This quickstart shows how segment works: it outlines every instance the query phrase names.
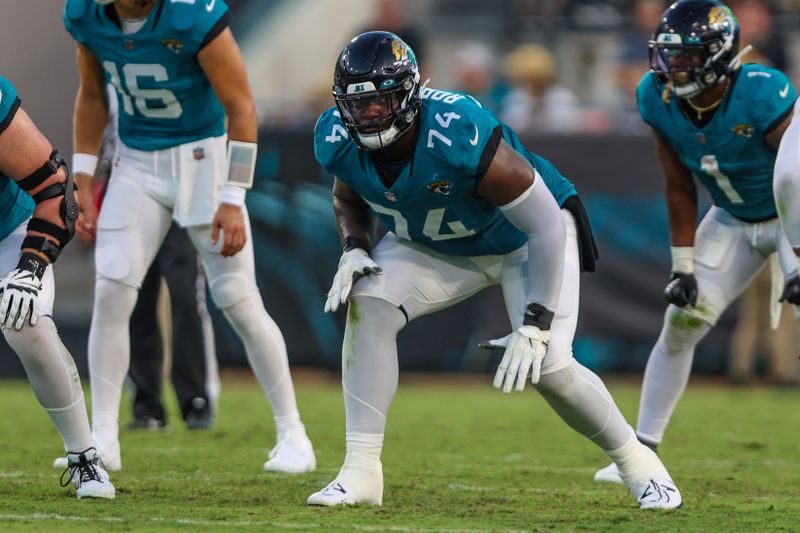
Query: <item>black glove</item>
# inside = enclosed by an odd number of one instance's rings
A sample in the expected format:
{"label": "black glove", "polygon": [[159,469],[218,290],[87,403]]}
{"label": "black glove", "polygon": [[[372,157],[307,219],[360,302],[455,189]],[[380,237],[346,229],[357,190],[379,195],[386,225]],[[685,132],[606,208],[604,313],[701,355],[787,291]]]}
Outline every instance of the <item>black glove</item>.
{"label": "black glove", "polygon": [[780,303],[786,301],[794,305],[800,305],[800,275],[796,274],[787,280],[784,288],[779,298]]}
{"label": "black glove", "polygon": [[687,273],[673,272],[667,285],[664,291],[664,296],[669,303],[682,307],[689,305],[695,306],[697,301],[698,287],[696,279],[693,273]]}

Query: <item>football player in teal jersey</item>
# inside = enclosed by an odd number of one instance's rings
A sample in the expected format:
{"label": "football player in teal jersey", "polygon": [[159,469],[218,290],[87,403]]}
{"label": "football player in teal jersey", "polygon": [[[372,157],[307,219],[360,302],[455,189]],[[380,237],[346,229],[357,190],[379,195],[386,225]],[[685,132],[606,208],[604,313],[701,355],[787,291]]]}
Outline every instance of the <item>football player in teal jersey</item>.
{"label": "football player in teal jersey", "polygon": [[[680,0],[667,9],[650,43],[652,69],[642,79],[637,90],[638,107],[643,120],[652,127],[657,155],[665,177],[672,259],[671,277],[664,292],[668,305],[662,331],[650,355],[644,376],[637,427],[638,439],[655,449],[660,443],[672,413],[688,381],[695,348],[731,302],[738,297],[771,255],[777,251],[786,282],[782,300],[797,287],[797,265],[778,218],[773,193],[773,171],[777,148],[790,119],[797,94],[789,78],[777,70],[754,64],[739,65],[739,23],[729,8],[717,0]],[[698,209],[696,180],[709,191],[714,203],[697,227]],[[613,464],[596,473],[596,480],[621,482]]]}
{"label": "football player in teal jersey", "polygon": [[[224,0],[67,0],[64,15],[65,25],[77,42],[77,60],[80,79],[74,113],[74,172],[86,201],[81,201],[83,229],[97,232],[95,253],[96,277],[94,309],[88,345],[92,398],[92,427],[94,441],[110,470],[121,469],[118,422],[122,386],[128,370],[130,353],[128,324],[142,281],[173,220],[185,227],[204,264],[212,297],[243,341],[249,362],[274,411],[278,440],[264,465],[265,471],[306,472],[316,467],[314,452],[298,413],[284,339],[277,325],[265,310],[256,282],[245,195],[252,184],[256,154],[257,119],[242,57],[230,29],[228,8]],[[107,115],[105,82],[115,86],[119,104],[119,153],[98,220],[88,195]]]}
{"label": "football player in teal jersey", "polygon": [[93,445],[79,373],[71,355],[62,343],[52,318],[54,283],[52,264],[74,234],[78,212],[72,178],[66,165],[24,110],[13,86],[7,79],[0,77],[0,273],[0,327],[6,340],[20,358],[37,399],[51,418],[62,438],[66,452],[67,474],[77,490],[77,498],[115,498],[115,491],[98,452]]}
{"label": "football player in teal jersey", "polygon": [[[387,414],[398,384],[397,334],[411,319],[449,307],[491,285],[502,285],[509,319],[515,329],[493,383],[505,392],[522,391],[529,380],[566,423],[601,447],[618,465],[641,508],[673,508],[681,505],[681,496],[662,463],[650,449],[638,442],[601,380],[572,358],[572,341],[577,322],[580,268],[592,270],[596,256],[588,220],[572,184],[548,161],[527,151],[515,134],[468,95],[421,87],[418,66],[412,50],[394,34],[376,31],[358,35],[343,49],[335,68],[333,94],[336,106],[323,113],[315,127],[314,152],[323,169],[334,175],[333,204],[344,250],[325,307],[330,312],[349,302],[342,354],[343,386],[346,410],[346,459],[336,479],[307,499],[310,505],[382,504],[383,494],[381,455]],[[372,241],[375,214],[389,231],[376,245]]]}

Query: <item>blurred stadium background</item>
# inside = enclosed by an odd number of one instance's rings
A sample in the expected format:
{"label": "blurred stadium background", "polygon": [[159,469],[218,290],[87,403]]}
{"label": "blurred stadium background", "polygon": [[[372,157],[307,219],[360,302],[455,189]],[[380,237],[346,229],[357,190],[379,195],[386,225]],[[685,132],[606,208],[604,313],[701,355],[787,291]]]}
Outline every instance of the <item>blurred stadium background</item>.
{"label": "blurred stadium background", "polygon": [[[350,37],[369,28],[395,31],[415,49],[432,87],[470,92],[521,133],[532,150],[548,158],[577,185],[589,212],[601,252],[600,273],[583,277],[582,308],[575,348],[578,360],[599,371],[640,372],[660,328],[664,304],[660,295],[669,270],[669,250],[661,178],[648,134],[637,114],[632,92],[648,64],[646,39],[667,3],[659,0],[343,0],[227,0],[232,10],[233,28],[245,57],[262,124],[256,188],[248,195],[260,285],[268,309],[285,333],[292,366],[338,369],[344,313],[334,316],[323,314],[324,294],[334,273],[340,252],[330,202],[330,179],[314,162],[311,139],[315,118],[332,103],[329,90],[335,57]],[[16,85],[27,111],[63,154],[71,154],[71,113],[77,85],[73,43],[60,21],[63,3],[50,0],[1,0],[3,19],[0,40],[0,71]],[[445,312],[415,321],[400,336],[401,367],[405,370],[461,372],[485,371],[497,362],[476,347],[478,340],[508,333],[499,291],[488,291]],[[748,58],[786,70],[796,81],[800,73],[800,0],[736,0],[729,3],[741,21],[743,42],[753,44],[757,53]],[[57,266],[56,322],[83,372],[92,302],[93,251],[75,240]],[[778,350],[778,356],[792,361],[797,342],[790,310],[780,335],[789,341],[776,348],[760,342],[751,332],[736,332],[738,312],[734,306],[700,347],[694,364],[698,372],[724,374],[733,348],[761,357]],[[245,366],[245,354],[218,313],[214,315],[221,366]],[[4,344],[0,350],[0,375],[23,376],[22,366]],[[790,362],[776,379],[792,382],[797,378],[797,364]],[[752,297],[766,303],[768,283]]]}

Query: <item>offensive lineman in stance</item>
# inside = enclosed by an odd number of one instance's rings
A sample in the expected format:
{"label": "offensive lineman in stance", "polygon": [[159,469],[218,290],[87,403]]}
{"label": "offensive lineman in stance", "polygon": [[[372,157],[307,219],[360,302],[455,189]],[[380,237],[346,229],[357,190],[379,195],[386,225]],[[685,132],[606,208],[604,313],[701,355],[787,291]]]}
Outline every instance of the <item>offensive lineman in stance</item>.
{"label": "offensive lineman in stance", "polygon": [[[344,251],[325,306],[330,312],[349,301],[342,361],[346,421],[346,457],[336,480],[308,498],[309,505],[381,504],[383,497],[382,450],[386,417],[398,384],[397,333],[413,318],[451,306],[493,284],[501,284],[514,332],[493,384],[505,392],[524,389],[529,373],[532,384],[571,427],[597,444],[618,464],[630,490],[642,508],[673,508],[681,505],[681,495],[657,456],[638,441],[599,377],[573,360],[571,346],[577,320],[579,268],[593,269],[595,257],[588,220],[572,184],[547,161],[525,150],[517,136],[469,96],[420,87],[418,66],[412,50],[394,34],[379,31],[360,34],[344,48],[335,67],[333,94],[336,106],[323,113],[315,129],[315,155],[322,166],[334,176],[333,204]],[[373,248],[374,211],[390,232]]]}
{"label": "offensive lineman in stance", "polygon": [[78,214],[72,177],[63,161],[20,106],[20,100],[10,82],[0,76],[0,272],[5,273],[0,282],[0,326],[7,341],[20,358],[37,399],[45,409],[61,435],[67,455],[67,471],[79,497],[114,498],[115,492],[98,452],[93,446],[79,373],[71,356],[61,341],[52,318],[54,284],[52,264],[73,235]]}
{"label": "offensive lineman in stance", "polygon": [[[80,195],[87,194],[106,121],[105,82],[109,82],[118,90],[120,148],[97,225],[95,301],[88,346],[92,395],[93,439],[111,470],[121,469],[118,424],[121,390],[129,365],[129,321],[142,280],[173,220],[186,229],[205,266],[212,297],[243,341],[249,362],[274,411],[278,441],[264,466],[266,471],[305,472],[316,468],[315,456],[297,409],[284,340],[278,327],[265,310],[256,282],[245,194],[252,184],[256,152],[257,120],[242,58],[228,25],[229,15],[225,1],[195,2],[167,0],[68,0],[64,15],[65,25],[77,42],[77,60],[80,78],[74,117],[75,170]],[[87,230],[93,230],[96,214],[89,199],[80,203]]]}
{"label": "offensive lineman in stance", "polygon": [[[647,361],[636,430],[640,440],[655,450],[663,438],[667,424],[689,378],[696,345],[706,335],[729,304],[741,294],[772,253],[777,251],[786,282],[781,299],[796,305],[800,302],[800,280],[797,275],[797,266],[779,220],[773,193],[773,171],[777,149],[788,125],[797,94],[788,77],[778,70],[754,64],[739,65],[739,24],[729,8],[717,0],[680,0],[666,10],[650,44],[652,69],[641,79],[637,91],[638,107],[644,121],[652,127],[657,155],[665,177],[672,255],[672,272],[665,294],[668,304],[662,331]],[[698,205],[695,178],[709,191],[714,203],[697,227]],[[597,471],[596,481],[622,482],[614,464]]]}

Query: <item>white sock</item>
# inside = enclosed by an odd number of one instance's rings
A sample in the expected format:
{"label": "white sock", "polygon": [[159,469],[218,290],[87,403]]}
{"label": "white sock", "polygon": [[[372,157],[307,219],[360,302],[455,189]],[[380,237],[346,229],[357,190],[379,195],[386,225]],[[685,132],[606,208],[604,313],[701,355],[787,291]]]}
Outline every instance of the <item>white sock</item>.
{"label": "white sock", "polygon": [[631,428],[627,442],[618,448],[606,451],[607,454],[617,466],[621,477],[627,482],[657,478],[666,479],[671,479],[666,469],[656,454],[649,448],[638,441],[635,434]]}
{"label": "white sock", "polygon": [[645,369],[636,433],[649,442],[656,444],[660,443],[671,416],[689,380],[695,347],[712,326],[702,321],[694,327],[677,327],[673,325],[675,315],[682,312],[674,306],[669,306],[665,314],[664,327],[650,355]]}
{"label": "white sock", "polygon": [[289,368],[287,350],[283,336],[278,326],[266,311],[260,296],[255,293],[222,311],[243,342],[250,365],[261,387],[267,396],[274,412],[274,417],[284,419],[299,418],[294,389]]}
{"label": "white sock", "polygon": [[346,432],[346,455],[342,470],[359,471],[381,469],[381,463],[380,458],[382,450],[384,438],[384,434],[353,432]]}
{"label": "white sock", "polygon": [[123,384],[129,368],[130,351],[129,328],[129,321],[138,296],[138,291],[133,287],[111,280],[101,278],[96,281],[94,310],[89,334],[88,353],[92,400],[92,413],[93,433],[105,441],[118,439],[118,420]]}
{"label": "white sock", "polygon": [[32,388],[40,404],[45,408],[60,434],[66,451],[82,451],[92,446],[88,418],[79,373],[71,356],[58,335],[55,325],[49,316],[40,316],[36,326],[26,325],[22,330],[4,329],[3,334],[22,362]]}
{"label": "white sock", "polygon": [[276,432],[279,441],[284,435],[295,438],[300,438],[306,435],[304,426],[298,413],[290,415],[284,416],[275,416]]}

